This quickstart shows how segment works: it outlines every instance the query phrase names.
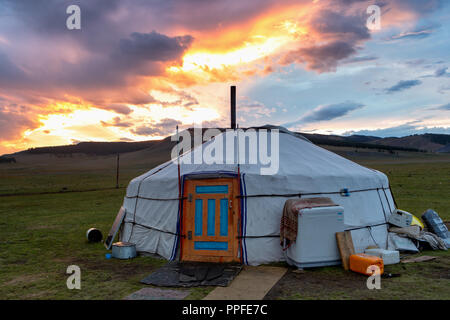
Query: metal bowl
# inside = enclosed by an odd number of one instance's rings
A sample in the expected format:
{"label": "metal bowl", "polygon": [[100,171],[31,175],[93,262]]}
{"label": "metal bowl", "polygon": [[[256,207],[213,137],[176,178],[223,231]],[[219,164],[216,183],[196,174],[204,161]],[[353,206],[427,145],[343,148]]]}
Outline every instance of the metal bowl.
{"label": "metal bowl", "polygon": [[126,242],[117,242],[112,244],[112,256],[113,258],[122,259],[131,259],[136,257],[137,255],[136,248],[135,244]]}
{"label": "metal bowl", "polygon": [[90,242],[101,242],[103,237],[101,231],[95,228],[90,228],[86,233],[87,240]]}

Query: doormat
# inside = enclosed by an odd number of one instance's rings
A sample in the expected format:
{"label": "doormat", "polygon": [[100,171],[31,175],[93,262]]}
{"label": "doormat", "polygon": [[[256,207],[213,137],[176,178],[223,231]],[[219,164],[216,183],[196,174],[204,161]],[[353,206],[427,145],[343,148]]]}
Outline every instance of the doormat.
{"label": "doormat", "polygon": [[238,275],[242,268],[242,265],[232,264],[202,263],[182,263],[175,261],[168,263],[151,274],[139,282],[153,286],[176,287],[214,286],[221,286],[225,287],[229,285],[234,278]]}
{"label": "doormat", "polygon": [[171,290],[156,288],[143,288],[139,290],[126,297],[125,300],[182,300],[187,297],[190,293],[190,291],[182,290],[184,291],[178,290]]}

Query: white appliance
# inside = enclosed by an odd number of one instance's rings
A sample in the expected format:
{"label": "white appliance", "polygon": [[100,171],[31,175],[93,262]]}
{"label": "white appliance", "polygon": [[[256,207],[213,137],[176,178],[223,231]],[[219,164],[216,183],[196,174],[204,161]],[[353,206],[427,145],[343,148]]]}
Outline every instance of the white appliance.
{"label": "white appliance", "polygon": [[342,232],[345,230],[344,223],[344,208],[340,206],[330,206],[328,207],[323,207],[309,208],[300,210],[298,218],[298,224],[297,239],[285,252],[286,261],[290,264],[300,268],[337,265],[341,264],[341,259],[336,240],[335,232]]}

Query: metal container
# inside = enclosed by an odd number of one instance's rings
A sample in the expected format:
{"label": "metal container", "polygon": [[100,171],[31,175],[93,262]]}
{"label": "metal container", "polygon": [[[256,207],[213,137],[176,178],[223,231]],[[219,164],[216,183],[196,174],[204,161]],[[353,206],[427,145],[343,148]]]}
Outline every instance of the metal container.
{"label": "metal container", "polygon": [[95,228],[90,228],[86,233],[87,240],[90,242],[98,242],[102,241],[103,236],[102,235],[101,231]]}
{"label": "metal container", "polygon": [[136,252],[136,248],[135,244],[126,242],[117,242],[112,244],[112,256],[113,258],[122,259],[130,259],[135,258],[137,254]]}

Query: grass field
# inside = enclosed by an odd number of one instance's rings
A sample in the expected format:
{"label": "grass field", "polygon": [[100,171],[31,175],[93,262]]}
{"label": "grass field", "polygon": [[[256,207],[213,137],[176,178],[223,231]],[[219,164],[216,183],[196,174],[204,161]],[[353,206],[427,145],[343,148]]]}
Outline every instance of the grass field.
{"label": "grass field", "polygon": [[380,163],[362,163],[369,167],[376,169],[385,173],[389,178],[390,184],[399,208],[415,214],[418,218],[426,210],[431,208],[440,214],[441,218],[445,220],[450,220],[450,158],[447,162],[442,162],[389,163],[388,164]]}
{"label": "grass field", "polygon": [[[115,189],[115,158],[102,157],[93,159],[48,159],[44,162],[32,159],[24,163],[0,165],[0,219],[0,299],[121,299],[144,286],[138,281],[166,262],[152,257],[141,257],[128,261],[105,259],[106,251],[102,244],[88,244],[85,237],[86,229],[96,227],[107,233],[122,202],[128,180],[151,168],[155,163],[124,163],[121,169],[120,189]],[[349,298],[378,299],[450,299],[450,253],[433,251],[424,254],[439,256],[436,261],[405,265],[389,266],[388,271],[401,274],[401,277],[383,280],[382,290],[370,291],[364,288],[365,278],[356,274],[345,272],[340,268],[319,268],[301,273],[289,272],[269,293],[267,297],[273,299],[345,299]],[[445,220],[450,220],[450,156],[426,156],[413,154],[402,157],[354,157],[355,161],[384,172],[388,175],[399,207],[420,216],[425,209],[434,208]],[[65,269],[72,264],[81,266],[82,290],[67,290]],[[191,289],[190,299],[201,298],[213,288]]]}

